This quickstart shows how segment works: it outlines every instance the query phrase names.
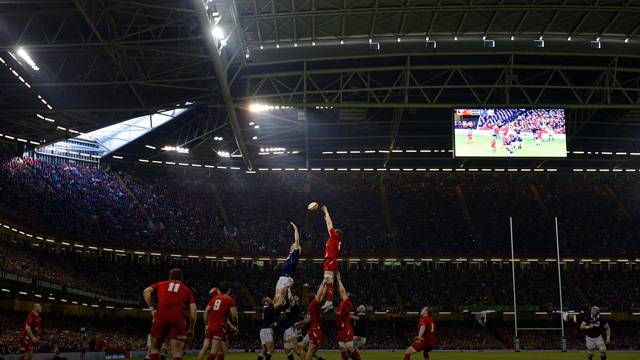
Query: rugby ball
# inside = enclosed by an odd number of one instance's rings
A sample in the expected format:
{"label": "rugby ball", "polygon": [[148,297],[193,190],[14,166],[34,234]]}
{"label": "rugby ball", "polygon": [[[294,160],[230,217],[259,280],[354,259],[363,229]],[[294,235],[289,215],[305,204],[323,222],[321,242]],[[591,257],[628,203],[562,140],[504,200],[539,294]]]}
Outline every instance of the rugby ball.
{"label": "rugby ball", "polygon": [[316,202],[311,202],[308,206],[308,210],[311,211],[317,210],[319,206],[320,205]]}

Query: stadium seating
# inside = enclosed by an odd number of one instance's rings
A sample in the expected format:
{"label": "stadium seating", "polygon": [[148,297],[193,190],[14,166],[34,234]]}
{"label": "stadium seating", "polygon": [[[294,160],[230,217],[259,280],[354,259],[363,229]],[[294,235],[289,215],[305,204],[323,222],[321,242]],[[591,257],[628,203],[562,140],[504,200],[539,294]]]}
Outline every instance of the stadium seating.
{"label": "stadium seating", "polygon": [[[294,235],[289,221],[295,221],[301,231],[302,241],[309,241],[311,253],[322,253],[327,234],[321,211],[309,214],[309,223],[305,224],[305,204],[310,198],[328,206],[336,228],[342,228],[345,234],[342,254],[409,253],[510,253],[509,217],[513,218],[515,253],[555,253],[555,230],[554,217],[558,217],[561,248],[564,253],[632,254],[640,252],[640,243],[634,240],[640,228],[632,219],[639,213],[635,181],[608,182],[578,178],[560,178],[549,181],[534,177],[520,180],[479,180],[451,179],[385,180],[391,224],[385,223],[380,182],[352,179],[232,179],[205,179],[180,175],[156,174],[127,170],[99,169],[83,169],[31,159],[5,158],[0,163],[0,193],[0,210],[42,229],[94,241],[107,241],[133,245],[249,253],[286,253]],[[457,185],[461,190],[469,212],[467,217],[456,190]],[[628,212],[624,211],[606,187],[611,187]],[[217,188],[220,200],[219,204],[211,184]],[[305,194],[306,183],[311,191]]]}

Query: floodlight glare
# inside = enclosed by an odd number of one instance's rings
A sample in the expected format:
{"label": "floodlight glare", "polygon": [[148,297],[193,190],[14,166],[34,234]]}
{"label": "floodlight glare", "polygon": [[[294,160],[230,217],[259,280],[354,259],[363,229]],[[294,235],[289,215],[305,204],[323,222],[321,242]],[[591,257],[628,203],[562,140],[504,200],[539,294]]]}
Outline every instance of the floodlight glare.
{"label": "floodlight glare", "polygon": [[40,69],[39,68],[33,60],[27,53],[23,48],[20,48],[17,53],[20,57],[21,57],[30,65],[33,70],[37,71]]}
{"label": "floodlight glare", "polygon": [[220,39],[224,38],[224,34],[221,28],[220,27],[216,27],[212,29],[212,35],[216,38]]}

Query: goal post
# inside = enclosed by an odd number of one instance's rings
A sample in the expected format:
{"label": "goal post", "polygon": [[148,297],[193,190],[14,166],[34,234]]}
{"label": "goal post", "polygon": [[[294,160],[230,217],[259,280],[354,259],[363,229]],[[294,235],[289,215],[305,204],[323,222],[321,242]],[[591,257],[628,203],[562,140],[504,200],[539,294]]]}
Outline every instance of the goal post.
{"label": "goal post", "polygon": [[560,327],[530,328],[518,328],[517,307],[517,295],[516,288],[515,265],[516,264],[514,247],[513,226],[513,218],[510,217],[511,256],[512,283],[513,289],[513,303],[514,325],[515,334],[514,343],[514,349],[516,352],[520,352],[520,343],[518,333],[519,330],[524,331],[532,331],[559,330],[561,331],[560,346],[562,352],[566,352],[567,350],[566,340],[564,328],[563,313],[563,306],[562,283],[560,257],[559,237],[558,228],[558,220],[556,216],[555,219],[556,249],[556,259],[558,274],[558,286],[560,310]]}

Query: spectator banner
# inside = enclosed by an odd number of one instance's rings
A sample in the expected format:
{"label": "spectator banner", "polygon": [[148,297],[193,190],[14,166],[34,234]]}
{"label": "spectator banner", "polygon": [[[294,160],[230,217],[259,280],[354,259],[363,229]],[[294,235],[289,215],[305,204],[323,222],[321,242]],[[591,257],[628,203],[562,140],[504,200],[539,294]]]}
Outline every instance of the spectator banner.
{"label": "spectator banner", "polygon": [[33,284],[33,279],[30,277],[22,275],[19,275],[0,270],[0,279],[4,279],[7,280],[24,284],[29,284],[29,285]]}
{"label": "spectator banner", "polygon": [[136,300],[126,300],[98,294],[89,291],[67,287],[62,285],[43,280],[35,279],[29,276],[15,274],[0,269],[0,279],[11,281],[27,285],[33,285],[37,287],[66,292],[72,294],[99,300],[125,305],[137,306],[141,303]]}

